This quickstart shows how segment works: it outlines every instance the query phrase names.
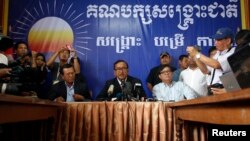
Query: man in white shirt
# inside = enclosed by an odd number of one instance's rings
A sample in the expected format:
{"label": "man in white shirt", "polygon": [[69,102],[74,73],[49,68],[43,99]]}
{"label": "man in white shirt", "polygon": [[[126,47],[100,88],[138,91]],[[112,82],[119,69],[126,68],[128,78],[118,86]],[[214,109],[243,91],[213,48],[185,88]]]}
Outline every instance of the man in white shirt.
{"label": "man in white shirt", "polygon": [[6,76],[6,75],[10,74],[11,70],[11,68],[7,68],[8,64],[8,59],[5,53],[7,49],[11,48],[13,45],[13,40],[10,38],[0,33],[0,80],[1,82],[1,78]]}
{"label": "man in white shirt", "polygon": [[154,86],[152,92],[154,97],[158,100],[173,102],[175,102],[187,99],[192,99],[198,97],[198,95],[188,86],[184,83],[180,81],[175,82],[174,80],[173,82],[173,73],[172,68],[168,65],[163,65],[159,68],[158,75],[162,82]]}
{"label": "man in white shirt", "polygon": [[188,68],[182,71],[180,75],[179,80],[182,81],[189,86],[200,96],[207,96],[207,86],[206,75],[202,73],[200,69],[198,67],[196,63],[191,56],[190,58],[189,56],[189,64]]}
{"label": "man in white shirt", "polygon": [[[213,58],[208,57],[199,52],[198,51],[195,47],[191,46],[187,47],[187,51],[191,57],[195,58],[195,60],[198,66],[204,74],[211,74],[212,78],[211,79],[210,85],[212,86],[216,84],[222,84],[219,77],[225,73],[229,72],[231,70],[229,64],[227,60],[228,57],[234,53],[235,48],[232,48],[231,45],[233,41],[234,35],[233,37],[233,32],[228,28],[219,28],[216,33],[213,37],[215,40],[215,44],[217,51]],[[208,69],[207,65],[208,66],[212,68],[213,69]]]}
{"label": "man in white shirt", "polygon": [[13,46],[13,41],[12,39],[8,37],[3,35],[3,34],[0,33],[0,64],[8,65],[8,58],[5,53],[6,51],[7,50]]}

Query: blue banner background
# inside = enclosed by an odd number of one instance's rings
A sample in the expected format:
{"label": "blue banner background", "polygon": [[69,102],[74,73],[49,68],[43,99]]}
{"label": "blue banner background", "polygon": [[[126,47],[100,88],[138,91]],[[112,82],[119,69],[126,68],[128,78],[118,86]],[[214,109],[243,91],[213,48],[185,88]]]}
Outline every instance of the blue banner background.
{"label": "blue banner background", "polygon": [[[219,27],[230,27],[235,33],[241,26],[241,18],[240,1],[236,0],[203,0],[199,1],[189,0],[159,0],[155,1],[143,0],[129,0],[125,1],[117,0],[52,0],[54,1],[46,0],[41,1],[35,0],[10,0],[9,9],[9,34],[15,41],[24,40],[28,42],[32,49],[45,53],[48,57],[57,49],[62,45],[58,41],[50,41],[51,35],[50,33],[54,32],[58,29],[52,28],[44,33],[38,34],[39,31],[33,33],[34,25],[44,27],[54,24],[56,27],[60,27],[60,23],[66,24],[59,30],[64,31],[68,29],[66,33],[73,34],[73,39],[72,44],[77,51],[81,61],[81,68],[82,72],[87,79],[88,84],[93,93],[93,98],[97,95],[107,79],[113,78],[113,63],[118,59],[123,59],[127,61],[129,65],[129,74],[139,78],[144,82],[143,86],[150,98],[152,94],[147,90],[146,83],[146,78],[151,68],[159,64],[159,56],[162,51],[166,51],[170,53],[172,57],[172,65],[178,68],[178,57],[182,54],[186,54],[186,46],[199,44],[202,48],[202,52],[207,54],[208,48],[213,45],[213,41],[211,37]],[[48,21],[48,25],[37,24],[47,17],[52,17],[54,20]],[[134,14],[136,9],[141,10],[147,24],[142,19],[138,14]],[[162,9],[162,18],[153,13]],[[48,45],[53,42],[58,43],[58,47],[53,48]],[[36,37],[37,42],[28,38],[32,35]],[[54,34],[57,36],[67,39],[63,34]],[[188,24],[185,26],[185,19]],[[129,11],[121,12],[125,9]],[[62,19],[61,23],[58,19]]]}

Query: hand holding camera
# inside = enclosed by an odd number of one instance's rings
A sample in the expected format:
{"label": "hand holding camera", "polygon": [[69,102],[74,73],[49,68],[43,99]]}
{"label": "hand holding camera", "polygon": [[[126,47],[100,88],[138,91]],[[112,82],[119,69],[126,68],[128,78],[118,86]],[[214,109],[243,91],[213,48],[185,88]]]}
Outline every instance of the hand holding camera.
{"label": "hand holding camera", "polygon": [[0,78],[2,78],[8,75],[10,75],[10,73],[12,69],[10,68],[1,68],[0,71]]}
{"label": "hand holding camera", "polygon": [[188,46],[186,50],[190,57],[191,55],[192,59],[194,57],[199,53],[201,49],[198,45],[193,45],[195,46]]}
{"label": "hand holding camera", "polygon": [[208,95],[218,94],[223,93],[223,90],[221,90],[225,88],[224,87],[223,85],[219,83],[214,83],[216,84],[213,84],[209,86],[208,87]]}

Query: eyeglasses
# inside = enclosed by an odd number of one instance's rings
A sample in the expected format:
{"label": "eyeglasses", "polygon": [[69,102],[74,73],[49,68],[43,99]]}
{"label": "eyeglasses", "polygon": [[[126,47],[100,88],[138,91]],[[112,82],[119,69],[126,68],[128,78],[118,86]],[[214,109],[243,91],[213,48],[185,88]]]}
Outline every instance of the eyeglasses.
{"label": "eyeglasses", "polygon": [[172,72],[169,70],[164,71],[160,72],[160,74],[167,74]]}
{"label": "eyeglasses", "polygon": [[124,71],[128,69],[127,67],[123,67],[119,68],[115,68],[116,71]]}

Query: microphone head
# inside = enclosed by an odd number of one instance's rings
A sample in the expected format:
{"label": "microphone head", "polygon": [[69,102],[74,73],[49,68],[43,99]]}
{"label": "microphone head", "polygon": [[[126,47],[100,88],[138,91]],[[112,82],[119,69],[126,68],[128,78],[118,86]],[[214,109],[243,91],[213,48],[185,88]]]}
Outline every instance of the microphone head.
{"label": "microphone head", "polygon": [[126,95],[129,100],[133,94],[131,92],[132,88],[132,84],[129,82],[125,82],[125,86],[123,91],[125,95]]}
{"label": "microphone head", "polygon": [[124,88],[125,88],[126,83],[125,80],[121,80],[121,87]]}
{"label": "microphone head", "polygon": [[141,83],[135,83],[135,86],[141,86]]}
{"label": "microphone head", "polygon": [[113,94],[114,89],[114,85],[112,84],[111,84],[108,89],[108,93],[109,95]]}
{"label": "microphone head", "polygon": [[134,85],[134,89],[138,88],[136,87],[141,87],[143,85],[140,83],[135,83]]}
{"label": "microphone head", "polygon": [[126,90],[131,91],[132,87],[131,83],[129,82],[125,82],[125,89],[128,89]]}
{"label": "microphone head", "polygon": [[119,100],[122,100],[122,95],[123,97],[122,93],[118,93],[116,94],[116,98],[119,102]]}

